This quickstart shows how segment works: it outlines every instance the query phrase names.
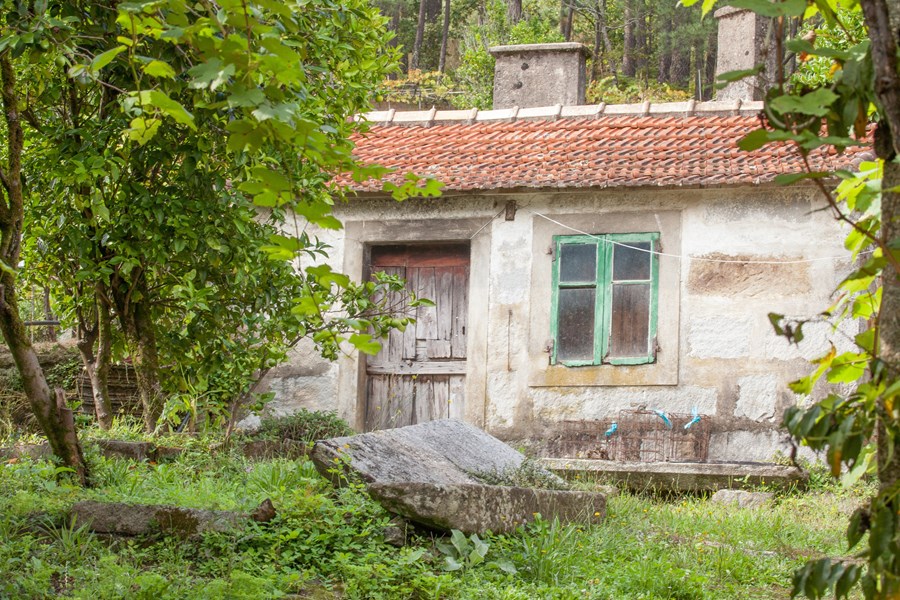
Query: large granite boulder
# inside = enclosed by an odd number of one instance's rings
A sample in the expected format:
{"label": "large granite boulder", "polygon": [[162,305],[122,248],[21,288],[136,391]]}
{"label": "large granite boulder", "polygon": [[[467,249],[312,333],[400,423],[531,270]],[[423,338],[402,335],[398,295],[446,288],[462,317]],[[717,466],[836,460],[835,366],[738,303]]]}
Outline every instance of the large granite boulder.
{"label": "large granite boulder", "polygon": [[[605,513],[605,498],[603,494],[555,489],[539,489],[517,486],[487,484],[515,478],[507,476],[523,468],[525,457],[496,438],[473,426],[457,420],[446,419],[405,427],[316,442],[310,456],[320,473],[338,485],[344,476],[367,482],[370,495],[389,510],[427,527],[443,530],[458,529],[467,533],[507,532],[541,514],[544,518],[587,523],[601,519]],[[563,480],[540,467],[530,466],[541,481],[554,487],[566,487]]]}

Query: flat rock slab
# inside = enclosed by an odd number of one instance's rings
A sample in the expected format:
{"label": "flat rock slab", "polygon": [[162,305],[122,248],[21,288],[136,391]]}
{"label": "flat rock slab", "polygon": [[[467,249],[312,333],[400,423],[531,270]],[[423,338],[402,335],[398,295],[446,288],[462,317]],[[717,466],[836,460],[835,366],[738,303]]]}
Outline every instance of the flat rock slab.
{"label": "flat rock slab", "polygon": [[52,457],[53,453],[48,443],[41,444],[20,444],[15,446],[0,448],[0,460],[7,460],[27,458],[36,460],[41,459],[48,459]]}
{"label": "flat rock slab", "polygon": [[606,500],[604,494],[578,491],[566,491],[473,484],[440,484],[413,482],[409,483],[372,483],[367,488],[371,496],[388,510],[428,527],[446,531],[457,529],[467,534],[484,532],[509,533],[525,523],[533,521],[537,514],[549,519],[557,518],[561,521],[588,524],[600,522],[605,515]]}
{"label": "flat rock slab", "polygon": [[[115,440],[96,440],[102,455],[107,458],[159,461],[175,458],[183,452],[181,448],[161,446],[148,442],[142,442]],[[7,459],[28,457],[34,459],[49,459],[54,455],[48,443],[30,445],[19,445],[7,448],[0,448],[0,459]]]}
{"label": "flat rock slab", "polygon": [[[460,421],[447,419],[394,429],[320,441],[313,448],[311,458],[321,474],[339,485],[343,474],[366,482],[371,496],[389,510],[429,528],[443,530],[458,529],[467,533],[508,532],[533,519],[537,512],[546,518],[588,523],[602,519],[605,513],[605,495],[593,493],[550,490],[485,484],[478,476],[489,475],[491,480],[523,466],[524,456],[478,428]],[[539,468],[537,474],[564,485],[556,476]]]}
{"label": "flat rock slab", "polygon": [[736,506],[740,508],[759,508],[771,504],[775,494],[768,492],[752,492],[744,490],[721,489],[711,496],[710,501],[714,503],[732,506]]}
{"label": "flat rock slab", "polygon": [[808,480],[808,473],[798,468],[765,463],[722,463],[622,462],[602,460],[552,458],[541,459],[543,466],[566,478],[578,476],[583,479],[597,479],[609,481],[620,487],[639,490],[678,491],[711,491],[760,485],[767,485],[779,488],[805,487]]}
{"label": "flat rock slab", "polygon": [[164,505],[143,505],[87,501],[74,504],[69,514],[78,526],[87,523],[90,530],[99,533],[134,536],[155,533],[162,533],[184,537],[189,537],[205,532],[223,532],[240,528],[247,519],[245,515],[233,512],[193,509]]}
{"label": "flat rock slab", "polygon": [[479,484],[477,473],[501,473],[519,468],[526,457],[501,441],[478,428],[458,420],[443,419],[405,427],[319,441],[315,445],[310,456],[320,474],[334,482],[342,470],[358,477],[367,483],[406,483],[411,482],[441,484]]}

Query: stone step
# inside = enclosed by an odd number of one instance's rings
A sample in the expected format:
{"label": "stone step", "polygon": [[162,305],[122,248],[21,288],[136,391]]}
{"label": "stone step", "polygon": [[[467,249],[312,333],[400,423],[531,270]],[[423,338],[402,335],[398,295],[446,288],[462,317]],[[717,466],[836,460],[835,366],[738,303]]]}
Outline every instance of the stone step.
{"label": "stone step", "polygon": [[548,469],[567,479],[594,479],[634,490],[665,491],[716,491],[720,489],[746,488],[763,485],[781,489],[793,487],[805,488],[809,473],[799,468],[768,463],[734,462],[626,462],[585,459],[545,458],[540,461]]}

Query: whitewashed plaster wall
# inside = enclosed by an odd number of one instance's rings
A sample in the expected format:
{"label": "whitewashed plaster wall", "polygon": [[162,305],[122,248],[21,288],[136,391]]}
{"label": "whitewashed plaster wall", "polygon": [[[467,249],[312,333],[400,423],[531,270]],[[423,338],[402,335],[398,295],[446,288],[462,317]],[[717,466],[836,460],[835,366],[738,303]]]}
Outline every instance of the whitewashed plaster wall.
{"label": "whitewashed plaster wall", "polygon": [[[814,316],[829,306],[833,289],[851,266],[842,245],[843,232],[808,190],[751,187],[707,189],[611,190],[565,193],[532,193],[456,196],[397,203],[382,199],[357,199],[335,210],[347,229],[320,234],[333,248],[329,263],[355,277],[363,275],[362,252],[366,242],[471,240],[470,330],[475,334],[470,342],[466,419],[508,439],[541,438],[562,420],[614,418],[620,410],[642,407],[687,413],[694,407],[716,423],[710,445],[711,460],[762,460],[784,445],[785,436],[776,429],[785,408],[796,400],[785,384],[807,372],[809,359],[825,352],[832,338],[842,348],[852,339],[852,329],[834,335],[826,323],[806,327],[807,338],[799,348],[776,336],[768,320],[770,311],[797,317]],[[673,372],[655,379],[600,376],[588,385],[535,385],[535,365],[549,360],[542,347],[550,331],[534,331],[535,312],[545,310],[551,290],[534,274],[542,272],[537,261],[550,259],[539,250],[552,239],[535,239],[535,231],[545,237],[547,218],[561,219],[590,214],[597,233],[604,232],[603,217],[645,219],[651,231],[661,215],[679,228],[679,235],[662,238],[663,252],[670,255],[660,266],[676,272],[677,304],[667,313],[678,339],[660,339],[662,351],[672,353]],[[361,426],[360,359],[351,353],[333,364],[323,362],[308,348],[300,349],[290,363],[274,371],[268,378],[277,397],[271,409],[283,412],[303,407],[336,410],[357,427]],[[510,199],[518,206],[514,220],[505,220],[503,208]]]}

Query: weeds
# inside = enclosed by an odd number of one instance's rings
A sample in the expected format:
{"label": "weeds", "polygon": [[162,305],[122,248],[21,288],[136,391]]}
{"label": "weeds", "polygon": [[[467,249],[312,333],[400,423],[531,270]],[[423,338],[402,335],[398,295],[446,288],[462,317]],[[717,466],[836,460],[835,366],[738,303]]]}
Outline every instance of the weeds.
{"label": "weeds", "polygon": [[[27,460],[0,465],[0,598],[150,598],[158,600],[181,598],[276,598],[287,594],[369,600],[420,599],[692,599],[715,600],[788,597],[791,573],[810,558],[841,554],[847,513],[864,498],[865,486],[844,491],[822,485],[811,492],[792,492],[778,497],[766,510],[742,510],[713,504],[701,497],[662,498],[624,493],[608,499],[607,518],[599,525],[580,527],[542,518],[510,535],[452,535],[435,541],[428,537],[413,537],[409,546],[398,550],[381,541],[390,516],[367,496],[361,484],[349,483],[336,489],[320,478],[310,461],[276,460],[249,462],[235,453],[207,451],[210,438],[181,437],[184,452],[172,462],[158,465],[103,457],[88,445],[96,488],[88,491],[69,485],[51,461]],[[250,512],[264,497],[272,497],[278,515],[265,525],[252,523],[233,533],[209,533],[189,542],[163,538],[102,540],[64,517],[72,502],[82,499],[118,500],[136,503],[159,503]],[[50,522],[36,521],[27,515],[50,510]]]}
{"label": "weeds", "polygon": [[302,410],[287,416],[263,418],[259,429],[254,436],[265,439],[290,440],[304,442],[308,444],[320,439],[353,435],[354,431],[345,421],[332,412]]}

